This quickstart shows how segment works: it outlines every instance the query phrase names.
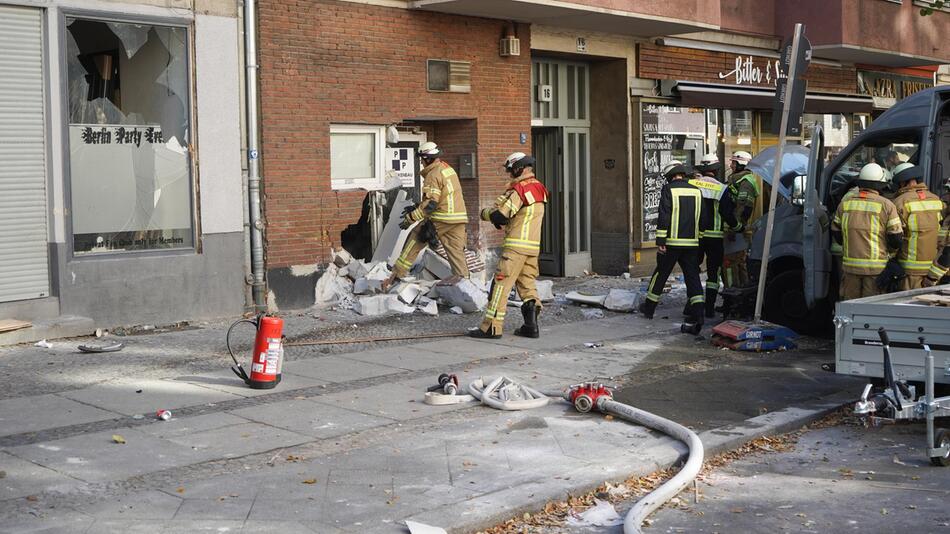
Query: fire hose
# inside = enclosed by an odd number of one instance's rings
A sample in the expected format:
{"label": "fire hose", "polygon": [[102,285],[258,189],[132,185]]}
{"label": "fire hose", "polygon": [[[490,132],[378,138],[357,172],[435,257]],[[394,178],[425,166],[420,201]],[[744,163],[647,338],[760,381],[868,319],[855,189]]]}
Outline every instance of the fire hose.
{"label": "fire hose", "polygon": [[553,398],[561,398],[569,402],[580,412],[588,412],[595,408],[600,412],[613,415],[631,423],[654,429],[684,443],[689,450],[687,460],[677,474],[635,503],[624,518],[624,534],[641,534],[641,526],[646,517],[682,491],[699,473],[703,464],[704,449],[700,439],[693,431],[677,423],[659,416],[613,400],[610,390],[601,384],[583,384],[572,386],[568,392],[541,392],[503,376],[489,380],[480,377],[469,385],[470,394],[488,406],[502,410],[519,410],[537,408],[545,405]]}

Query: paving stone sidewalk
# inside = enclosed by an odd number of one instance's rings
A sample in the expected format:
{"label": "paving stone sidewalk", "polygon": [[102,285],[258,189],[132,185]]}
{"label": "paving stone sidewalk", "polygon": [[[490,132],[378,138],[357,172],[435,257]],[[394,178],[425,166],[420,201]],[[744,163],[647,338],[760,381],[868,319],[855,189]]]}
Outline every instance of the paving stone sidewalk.
{"label": "paving stone sidewalk", "polygon": [[[575,413],[562,401],[529,412],[500,412],[474,404],[435,407],[422,404],[423,392],[440,372],[456,372],[464,385],[477,377],[504,374],[540,389],[558,389],[585,379],[630,385],[619,394],[626,401],[683,408],[682,400],[714,406],[734,396],[722,391],[737,363],[745,366],[741,381],[751,378],[747,362],[766,361],[769,356],[730,353],[678,333],[676,323],[626,316],[543,327],[539,341],[513,337],[487,341],[456,338],[287,361],[282,383],[272,391],[249,390],[227,370],[158,379],[133,374],[78,389],[0,401],[0,532],[407,532],[401,521],[410,518],[462,532],[472,531],[566,494],[670,465],[683,453],[682,446],[652,431],[596,415]],[[724,415],[690,419],[711,449],[727,447],[761,434],[793,427],[854,396],[855,381],[814,370],[827,355],[804,350],[782,354],[786,364],[765,368],[775,386],[721,408]],[[153,418],[157,408],[171,409],[176,416],[166,423]],[[760,403],[768,403],[768,413],[759,416]]]}

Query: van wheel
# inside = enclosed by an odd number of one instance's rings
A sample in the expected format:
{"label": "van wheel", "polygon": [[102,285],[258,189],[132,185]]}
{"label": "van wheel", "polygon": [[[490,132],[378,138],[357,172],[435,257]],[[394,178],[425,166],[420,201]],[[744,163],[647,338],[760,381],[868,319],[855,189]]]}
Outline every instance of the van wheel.
{"label": "van wheel", "polygon": [[828,333],[832,327],[830,311],[825,300],[814,309],[809,310],[804,296],[803,287],[802,272],[797,270],[788,270],[780,273],[768,281],[765,290],[763,312],[764,318],[771,322],[788,327],[800,334],[821,335]]}

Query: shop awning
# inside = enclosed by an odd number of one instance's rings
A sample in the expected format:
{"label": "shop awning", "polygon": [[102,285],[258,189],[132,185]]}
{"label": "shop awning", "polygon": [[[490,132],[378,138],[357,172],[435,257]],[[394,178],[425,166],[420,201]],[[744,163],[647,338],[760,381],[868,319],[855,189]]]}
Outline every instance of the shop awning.
{"label": "shop awning", "polygon": [[[769,88],[753,87],[740,87],[732,85],[670,80],[661,82],[661,91],[664,96],[678,97],[684,106],[724,109],[772,110],[775,91]],[[871,112],[873,108],[873,100],[870,96],[859,95],[809,92],[806,96],[805,113],[842,113]]]}

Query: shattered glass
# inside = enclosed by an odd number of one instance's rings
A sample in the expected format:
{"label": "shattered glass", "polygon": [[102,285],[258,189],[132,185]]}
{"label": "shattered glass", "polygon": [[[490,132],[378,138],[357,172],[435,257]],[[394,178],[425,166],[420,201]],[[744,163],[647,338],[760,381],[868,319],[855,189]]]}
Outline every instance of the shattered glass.
{"label": "shattered glass", "polygon": [[190,156],[189,93],[187,33],[185,28],[76,19],[67,19],[67,60],[72,217],[75,254],[86,253],[192,247],[194,242]]}

